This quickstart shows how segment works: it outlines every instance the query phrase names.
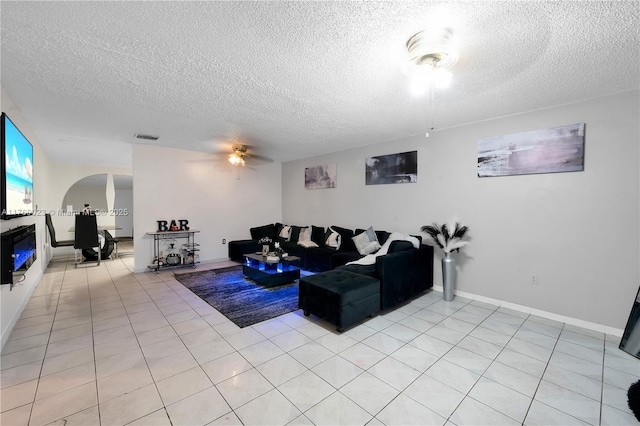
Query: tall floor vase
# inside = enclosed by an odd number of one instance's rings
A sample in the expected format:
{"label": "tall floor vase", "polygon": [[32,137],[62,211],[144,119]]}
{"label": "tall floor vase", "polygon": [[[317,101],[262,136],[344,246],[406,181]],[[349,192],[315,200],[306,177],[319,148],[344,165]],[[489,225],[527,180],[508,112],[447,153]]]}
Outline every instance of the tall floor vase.
{"label": "tall floor vase", "polygon": [[441,261],[442,265],[443,287],[444,301],[454,301],[454,289],[456,277],[456,268],[455,259],[451,255],[451,253],[445,253],[445,257]]}

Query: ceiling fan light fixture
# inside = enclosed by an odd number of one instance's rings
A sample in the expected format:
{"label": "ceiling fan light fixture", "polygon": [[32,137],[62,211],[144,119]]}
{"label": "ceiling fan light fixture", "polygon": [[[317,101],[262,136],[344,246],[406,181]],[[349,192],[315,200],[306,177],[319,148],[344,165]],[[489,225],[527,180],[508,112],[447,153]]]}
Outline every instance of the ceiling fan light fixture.
{"label": "ceiling fan light fixture", "polygon": [[412,36],[407,42],[408,61],[403,68],[403,72],[411,78],[411,91],[414,96],[424,95],[430,87],[442,89],[450,86],[452,75],[448,70],[458,61],[458,46],[451,29],[445,28],[431,27]]}
{"label": "ceiling fan light fixture", "polygon": [[442,28],[432,27],[432,28],[419,32],[412,36],[407,42],[407,50],[410,63],[418,66],[427,65],[434,67],[447,69],[453,66],[458,60],[458,46],[452,31],[450,28]]}
{"label": "ceiling fan light fixture", "polygon": [[237,166],[241,166],[245,167],[246,163],[242,155],[237,152],[235,152],[229,155],[229,161],[232,165]]}
{"label": "ceiling fan light fixture", "polygon": [[412,75],[410,86],[411,93],[415,96],[420,96],[425,94],[431,85],[436,88],[441,89],[447,88],[451,83],[452,77],[452,73],[445,69],[432,67],[425,67]]}

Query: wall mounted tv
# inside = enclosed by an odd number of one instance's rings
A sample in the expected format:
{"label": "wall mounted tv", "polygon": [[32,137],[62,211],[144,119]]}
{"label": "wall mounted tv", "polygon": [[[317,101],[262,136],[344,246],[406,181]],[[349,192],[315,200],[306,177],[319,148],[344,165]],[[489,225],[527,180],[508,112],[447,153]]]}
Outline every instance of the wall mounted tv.
{"label": "wall mounted tv", "polygon": [[9,219],[33,214],[34,210],[33,195],[33,146],[3,111],[1,118],[1,147],[3,155],[1,162],[1,185],[2,189],[1,202],[1,219]]}

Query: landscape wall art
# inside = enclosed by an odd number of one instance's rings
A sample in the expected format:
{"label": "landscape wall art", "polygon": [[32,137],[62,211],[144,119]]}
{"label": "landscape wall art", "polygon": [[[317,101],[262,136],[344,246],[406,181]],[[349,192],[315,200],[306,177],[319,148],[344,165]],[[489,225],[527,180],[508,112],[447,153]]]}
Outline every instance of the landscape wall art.
{"label": "landscape wall art", "polygon": [[366,185],[390,184],[407,183],[416,183],[418,174],[417,171],[417,150],[408,152],[371,157],[366,159]]}
{"label": "landscape wall art", "polygon": [[485,177],[532,174],[584,171],[584,161],[585,123],[564,126],[478,140],[478,154],[477,171],[478,177]]}
{"label": "landscape wall art", "polygon": [[337,183],[337,168],[336,164],[327,164],[329,165],[324,165],[305,168],[305,189],[320,189],[335,188]]}

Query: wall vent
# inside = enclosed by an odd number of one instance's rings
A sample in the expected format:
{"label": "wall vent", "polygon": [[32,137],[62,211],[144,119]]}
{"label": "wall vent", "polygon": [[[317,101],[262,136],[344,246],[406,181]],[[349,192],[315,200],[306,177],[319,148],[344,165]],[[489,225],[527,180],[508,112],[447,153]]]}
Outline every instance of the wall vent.
{"label": "wall vent", "polygon": [[134,133],[134,137],[139,139],[155,141],[159,139],[159,137],[145,134],[136,133],[135,135]]}

